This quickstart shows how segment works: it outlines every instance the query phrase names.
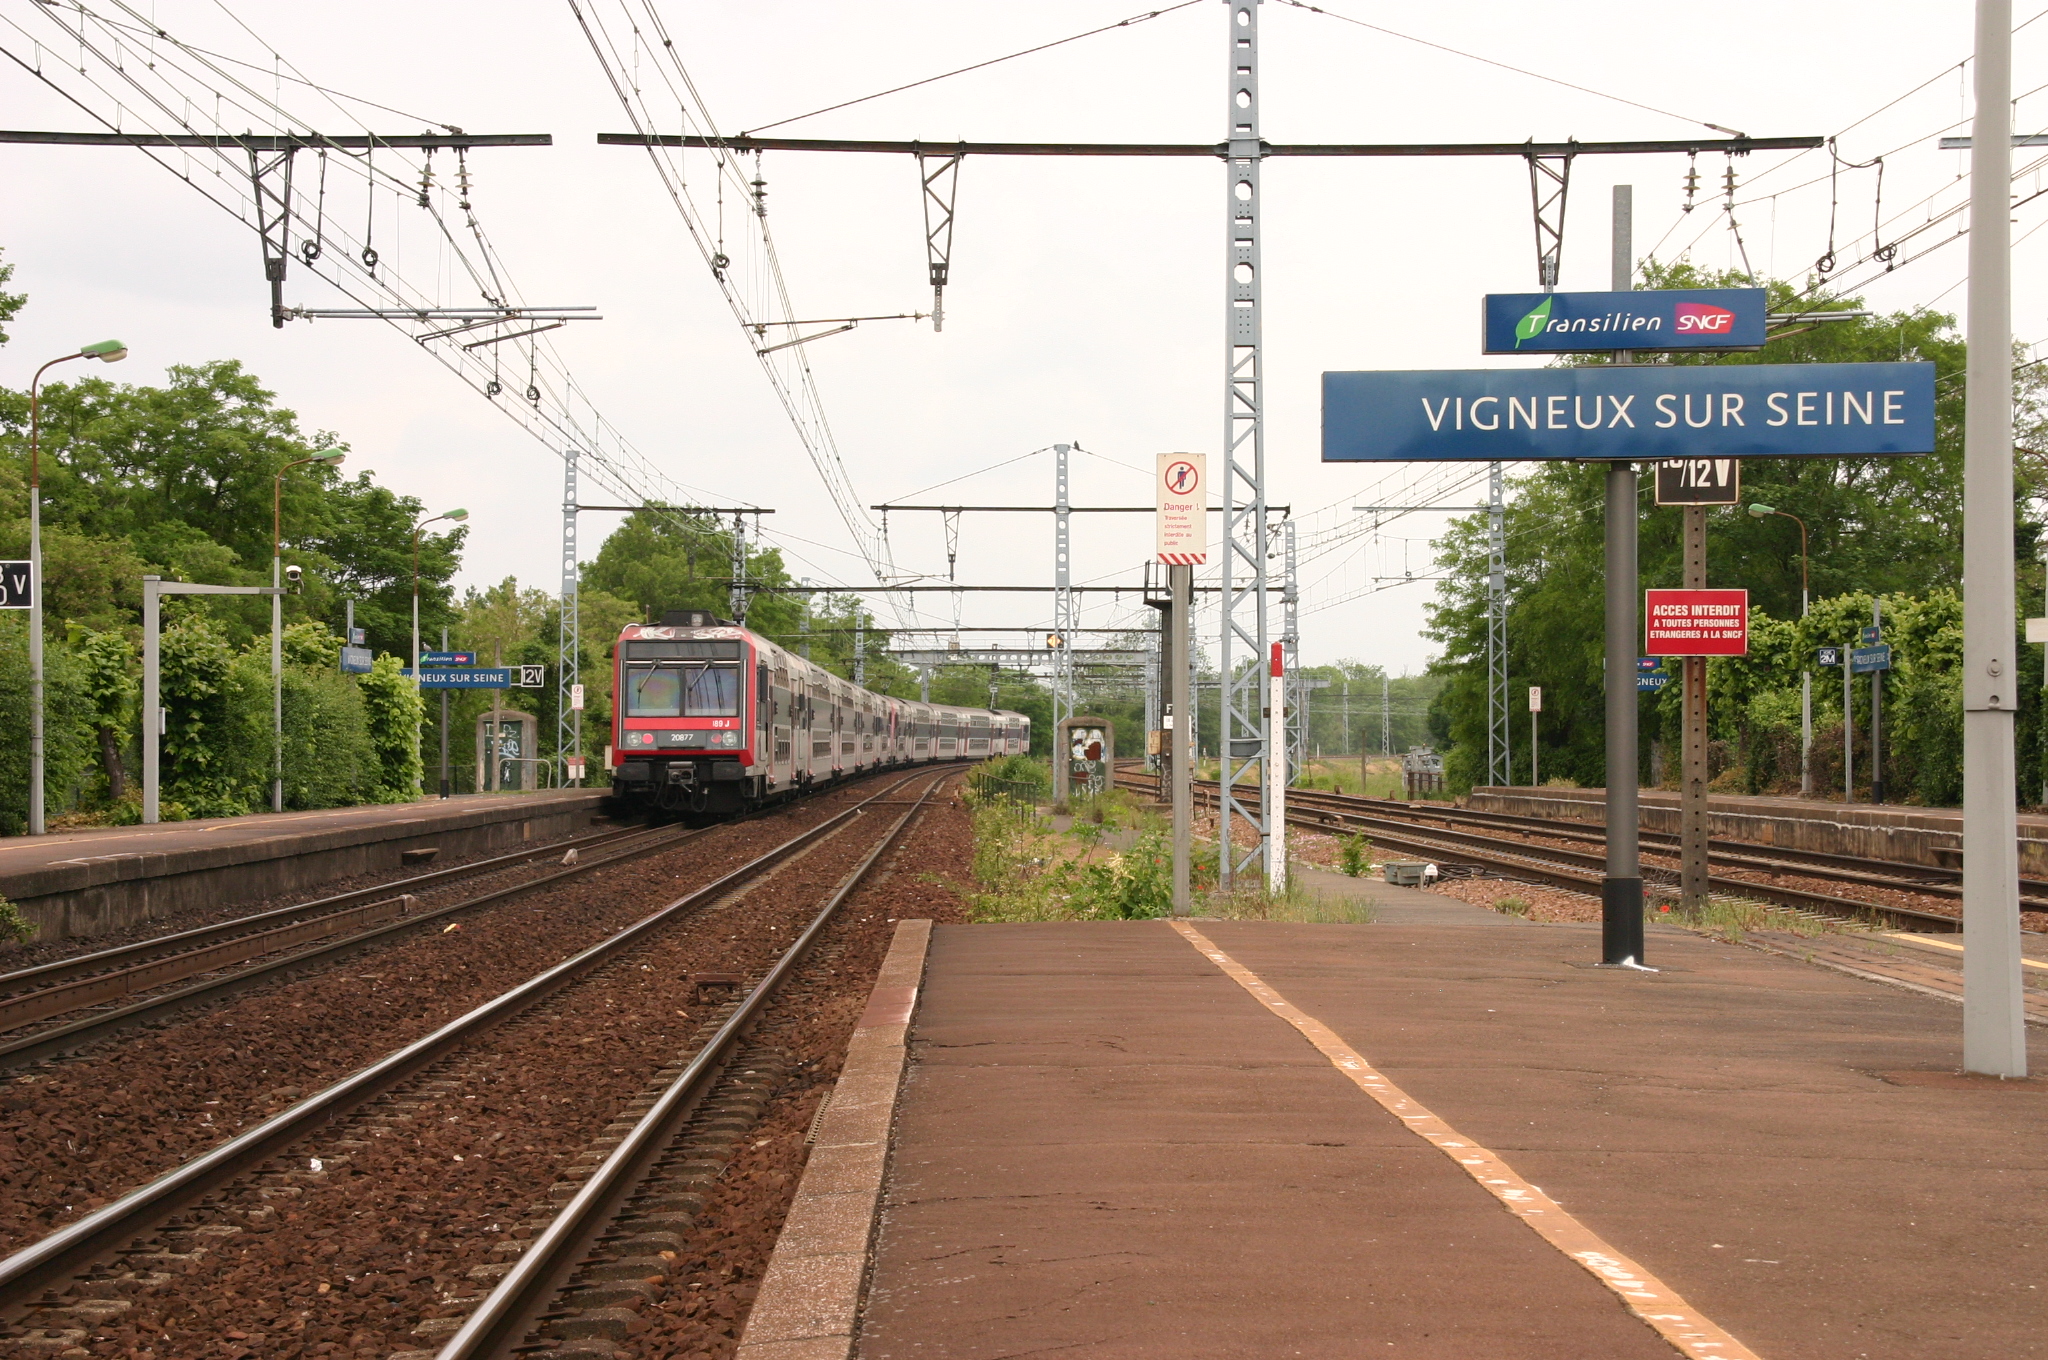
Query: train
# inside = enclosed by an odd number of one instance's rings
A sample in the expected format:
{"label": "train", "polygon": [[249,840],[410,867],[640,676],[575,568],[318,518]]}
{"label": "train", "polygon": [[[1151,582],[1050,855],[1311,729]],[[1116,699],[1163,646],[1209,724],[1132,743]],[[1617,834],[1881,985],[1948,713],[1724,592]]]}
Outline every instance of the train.
{"label": "train", "polygon": [[658,624],[629,624],[621,632],[614,653],[612,730],[607,752],[613,806],[621,811],[715,820],[800,796],[806,792],[874,770],[1029,752],[1031,719],[1014,711],[926,703],[878,694],[839,677],[744,626],[706,611],[666,611]]}

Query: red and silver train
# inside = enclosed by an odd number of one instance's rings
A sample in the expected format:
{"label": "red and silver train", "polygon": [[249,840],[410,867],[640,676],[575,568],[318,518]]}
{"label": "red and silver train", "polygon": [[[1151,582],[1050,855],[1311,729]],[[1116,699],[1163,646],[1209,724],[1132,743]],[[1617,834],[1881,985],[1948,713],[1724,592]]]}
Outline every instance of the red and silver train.
{"label": "red and silver train", "polygon": [[736,813],[870,770],[948,760],[977,760],[1030,750],[1030,719],[1021,713],[923,703],[873,694],[745,628],[703,611],[671,611],[656,625],[628,625],[620,634],[613,667],[613,727],[608,754],[614,798],[628,808],[714,817]]}

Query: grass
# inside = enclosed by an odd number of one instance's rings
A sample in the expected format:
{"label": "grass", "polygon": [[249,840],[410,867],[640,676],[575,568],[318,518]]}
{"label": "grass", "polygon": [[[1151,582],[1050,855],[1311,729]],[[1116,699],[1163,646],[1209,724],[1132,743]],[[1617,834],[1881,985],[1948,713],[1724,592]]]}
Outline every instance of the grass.
{"label": "grass", "polygon": [[1731,943],[1740,943],[1747,933],[1765,930],[1782,931],[1809,938],[1863,929],[1859,923],[1828,918],[1812,918],[1786,908],[1751,900],[1710,897],[1703,907],[1687,908],[1674,901],[1669,911],[1647,910],[1646,920],[1677,925],[1717,937]]}
{"label": "grass", "polygon": [[1280,894],[1269,893],[1263,885],[1236,888],[1230,893],[1213,893],[1206,900],[1196,903],[1196,913],[1224,919],[1326,924],[1369,924],[1376,918],[1373,903],[1359,899],[1333,898],[1306,888],[1298,878],[1290,876],[1287,886]]}

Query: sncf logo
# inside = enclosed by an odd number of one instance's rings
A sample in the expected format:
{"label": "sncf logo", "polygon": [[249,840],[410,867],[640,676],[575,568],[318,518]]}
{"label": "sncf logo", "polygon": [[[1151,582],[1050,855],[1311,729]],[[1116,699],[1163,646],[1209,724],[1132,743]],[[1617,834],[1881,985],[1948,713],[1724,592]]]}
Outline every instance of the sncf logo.
{"label": "sncf logo", "polygon": [[1725,334],[1731,332],[1736,314],[1722,308],[1708,304],[1694,303],[1677,303],[1675,307],[1675,330],[1680,334]]}

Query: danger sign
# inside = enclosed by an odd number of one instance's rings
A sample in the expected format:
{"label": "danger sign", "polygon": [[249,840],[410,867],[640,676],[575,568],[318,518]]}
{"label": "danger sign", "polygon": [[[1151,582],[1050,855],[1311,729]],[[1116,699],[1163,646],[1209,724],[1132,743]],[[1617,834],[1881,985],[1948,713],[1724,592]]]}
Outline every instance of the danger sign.
{"label": "danger sign", "polygon": [[1747,591],[1741,589],[1647,590],[1645,611],[1647,652],[1669,656],[1739,656],[1747,653]]}
{"label": "danger sign", "polygon": [[1156,495],[1157,560],[1168,565],[1201,565],[1206,563],[1207,529],[1206,455],[1199,454],[1162,454],[1157,456]]}

